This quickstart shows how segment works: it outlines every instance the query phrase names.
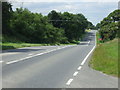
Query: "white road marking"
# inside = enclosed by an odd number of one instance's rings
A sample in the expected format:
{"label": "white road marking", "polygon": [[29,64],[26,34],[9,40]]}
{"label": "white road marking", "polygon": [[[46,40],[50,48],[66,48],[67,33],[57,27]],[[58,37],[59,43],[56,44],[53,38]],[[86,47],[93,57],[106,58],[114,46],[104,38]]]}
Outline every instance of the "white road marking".
{"label": "white road marking", "polygon": [[67,83],[66,84],[66,85],[70,85],[73,80],[74,79],[69,79]]}
{"label": "white road marking", "polygon": [[88,43],[89,44],[91,41],[88,42]]}
{"label": "white road marking", "polygon": [[90,42],[90,40],[87,45],[88,47]]}
{"label": "white road marking", "polygon": [[72,75],[75,76],[78,74],[78,71],[77,71]]}
{"label": "white road marking", "polygon": [[34,55],[32,54],[27,54],[30,55]]}
{"label": "white road marking", "polygon": [[89,42],[80,42],[82,45],[82,43],[86,43],[87,44],[83,46],[89,46],[89,43],[92,41],[87,41]]}
{"label": "white road marking", "polygon": [[85,58],[82,62],[81,65],[85,65],[84,64],[91,53],[92,53],[96,46],[95,45]]}
{"label": "white road marking", "polygon": [[90,42],[89,40],[88,45]]}
{"label": "white road marking", "polygon": [[81,70],[82,66],[80,66],[79,65],[78,70]]}
{"label": "white road marking", "polygon": [[[95,35],[95,45],[92,49],[87,55],[84,60],[83,60],[81,64],[77,69],[77,70],[81,70],[82,66],[83,64],[84,66],[84,64],[91,53],[92,53],[96,46],[96,33]],[[74,79],[69,79],[67,83],[66,84],[66,85],[70,85],[73,80]],[[72,75],[75,76],[78,74],[78,71],[77,71]],[[88,44],[88,46],[90,42],[89,40]]]}
{"label": "white road marking", "polygon": [[0,63],[3,63],[5,61],[0,61]]}
{"label": "white road marking", "polygon": [[22,59],[12,61],[6,62],[6,64],[10,64],[22,61],[33,57],[45,54],[49,53],[53,51],[58,51],[56,50],[62,49],[70,46],[65,46],[58,49],[54,49],[49,51],[43,52],[45,53],[40,53],[35,55],[27,56],[29,57],[21,58]]}
{"label": "white road marking", "polygon": [[38,53],[40,54],[35,54],[37,55],[41,55],[45,53]]}
{"label": "white road marking", "polygon": [[82,61],[81,65],[85,65],[84,64],[91,53],[92,53],[96,46],[96,33],[95,36],[95,45],[92,49],[87,55],[83,61]]}

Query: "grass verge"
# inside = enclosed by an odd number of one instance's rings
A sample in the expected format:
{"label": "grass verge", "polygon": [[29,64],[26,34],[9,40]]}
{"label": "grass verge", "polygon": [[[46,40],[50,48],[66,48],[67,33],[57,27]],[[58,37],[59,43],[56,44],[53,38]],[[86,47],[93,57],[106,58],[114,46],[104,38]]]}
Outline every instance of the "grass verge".
{"label": "grass verge", "polygon": [[[114,39],[114,40],[104,43],[99,43],[99,40],[97,43],[97,47],[94,52],[91,60],[89,64],[90,64],[90,68],[91,67],[94,69],[113,76],[118,76],[118,39]],[[99,36],[97,33],[97,37]]]}
{"label": "grass verge", "polygon": [[[3,43],[0,45],[2,48],[2,50],[14,49],[26,47],[39,46],[50,46],[52,44],[40,44],[26,43],[13,43],[5,42],[7,43]],[[68,44],[59,44],[60,46],[63,45],[75,45],[77,44],[70,43]]]}
{"label": "grass verge", "polygon": [[5,42],[7,43],[2,43],[2,50],[13,49],[25,47],[40,46],[44,46],[42,45],[46,46],[48,44],[38,44],[26,43],[11,43],[7,42],[9,43]]}

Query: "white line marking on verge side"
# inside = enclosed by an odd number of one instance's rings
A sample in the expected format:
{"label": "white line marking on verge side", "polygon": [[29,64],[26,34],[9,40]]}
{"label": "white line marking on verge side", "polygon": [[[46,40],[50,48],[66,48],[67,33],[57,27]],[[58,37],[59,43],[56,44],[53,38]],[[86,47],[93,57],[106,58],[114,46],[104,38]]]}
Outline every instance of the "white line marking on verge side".
{"label": "white line marking on verge side", "polygon": [[79,65],[78,70],[81,70],[82,66],[80,66]]}
{"label": "white line marking on verge side", "polygon": [[77,76],[78,72],[77,70],[73,75],[73,76]]}
{"label": "white line marking on verge side", "polygon": [[84,64],[89,56],[93,51],[95,49],[95,45],[85,58],[82,62],[81,65],[85,65]]}
{"label": "white line marking on verge side", "polygon": [[84,64],[91,53],[92,53],[96,46],[96,33],[95,36],[95,45],[92,49],[87,55],[83,61],[82,61],[81,65],[85,65]]}
{"label": "white line marking on verge side", "polygon": [[67,83],[66,84],[66,85],[70,85],[73,80],[74,79],[69,79]]}
{"label": "white line marking on verge side", "polygon": [[54,51],[68,47],[70,46],[65,46],[63,47],[62,47],[58,49],[54,49],[43,53],[38,53],[40,54],[32,55],[24,58],[20,58],[22,59],[12,61],[6,62],[6,64],[10,64],[22,61],[26,59],[27,59],[37,56],[49,53],[53,51]]}

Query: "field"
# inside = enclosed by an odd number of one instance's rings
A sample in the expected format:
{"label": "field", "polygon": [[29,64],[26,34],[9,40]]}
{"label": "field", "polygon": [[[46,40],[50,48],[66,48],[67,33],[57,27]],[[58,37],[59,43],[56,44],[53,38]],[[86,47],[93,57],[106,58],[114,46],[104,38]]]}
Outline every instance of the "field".
{"label": "field", "polygon": [[[90,65],[93,69],[98,70],[104,73],[114,76],[118,76],[118,39],[114,39],[114,40],[103,43],[99,43],[101,42],[97,41],[97,47],[94,52],[92,58],[90,62]],[[98,38],[98,33],[97,36]]]}

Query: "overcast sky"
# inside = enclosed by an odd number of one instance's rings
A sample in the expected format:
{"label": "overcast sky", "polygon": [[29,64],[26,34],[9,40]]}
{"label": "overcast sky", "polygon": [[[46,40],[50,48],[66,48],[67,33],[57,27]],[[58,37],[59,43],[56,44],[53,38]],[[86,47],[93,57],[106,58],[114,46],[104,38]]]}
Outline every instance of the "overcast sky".
{"label": "overcast sky", "polygon": [[[43,15],[47,15],[51,10],[55,10],[59,12],[63,12],[67,11],[71,13],[81,13],[90,21],[95,25],[99,22],[111,12],[115,10],[116,9],[118,9],[118,0],[109,0],[109,3],[108,0],[104,0],[104,2],[100,0],[81,0],[77,1],[79,0],[74,0],[74,2],[71,0],[69,0],[69,2],[66,0],[67,1],[59,0],[58,1],[52,0],[47,1],[45,0],[26,0],[28,1],[19,0],[19,2],[14,2],[12,1],[13,8],[15,11],[15,8],[18,8],[22,6],[24,7],[22,8],[27,8],[31,11],[33,12],[42,13]],[[23,1],[23,5],[22,4]]]}

